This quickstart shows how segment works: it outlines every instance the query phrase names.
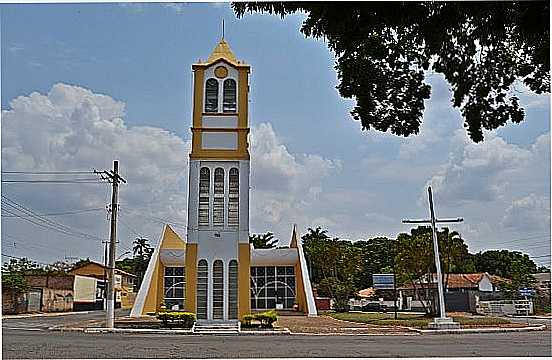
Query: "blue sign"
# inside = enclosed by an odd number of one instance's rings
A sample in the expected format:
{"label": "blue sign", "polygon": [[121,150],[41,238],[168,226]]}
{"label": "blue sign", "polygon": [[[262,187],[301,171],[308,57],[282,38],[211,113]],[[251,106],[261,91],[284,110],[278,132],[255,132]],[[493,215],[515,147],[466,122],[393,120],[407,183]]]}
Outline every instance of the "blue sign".
{"label": "blue sign", "polygon": [[530,288],[523,288],[518,290],[521,296],[524,296],[531,297],[535,295],[535,290]]}
{"label": "blue sign", "polygon": [[373,274],[373,288],[376,289],[394,289],[394,274]]}

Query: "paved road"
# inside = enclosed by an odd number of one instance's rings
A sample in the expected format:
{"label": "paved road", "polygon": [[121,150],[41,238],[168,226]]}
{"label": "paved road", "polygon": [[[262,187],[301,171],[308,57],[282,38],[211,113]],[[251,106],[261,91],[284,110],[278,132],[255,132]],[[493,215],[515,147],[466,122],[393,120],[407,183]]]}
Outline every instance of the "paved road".
{"label": "paved road", "polygon": [[[160,358],[267,357],[417,357],[524,356],[528,357],[541,356],[551,356],[551,331],[516,333],[448,335],[384,336],[198,336],[160,335],[86,334],[79,332],[58,332],[46,331],[50,326],[61,325],[83,324],[83,322],[102,320],[104,313],[100,311],[86,314],[12,319],[3,320],[2,354],[4,358]],[[126,314],[119,311],[120,316]]]}
{"label": "paved road", "polygon": [[486,334],[442,335],[394,336],[195,336],[161,335],[86,334],[78,332],[46,332],[19,330],[3,330],[2,353],[4,358],[213,358],[293,357],[426,357],[517,356],[530,357],[551,355],[551,333],[547,331],[522,333]]}
{"label": "paved road", "polygon": [[[67,327],[74,326],[81,327],[89,322],[97,322],[105,319],[105,311],[92,311],[75,314],[73,313],[64,315],[52,316],[23,317],[17,318],[2,319],[2,328],[4,332],[14,330],[43,331],[53,326],[63,326]],[[128,314],[130,310],[124,310],[116,309],[116,316],[124,316]]]}

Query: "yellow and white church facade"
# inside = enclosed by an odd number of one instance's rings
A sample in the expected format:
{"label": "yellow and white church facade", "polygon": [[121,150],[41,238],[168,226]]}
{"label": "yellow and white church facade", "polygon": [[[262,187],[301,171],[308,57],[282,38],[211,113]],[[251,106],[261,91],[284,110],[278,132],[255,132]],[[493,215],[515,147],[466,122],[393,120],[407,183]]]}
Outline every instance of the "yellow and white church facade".
{"label": "yellow and white church facade", "polygon": [[168,309],[178,309],[195,313],[199,322],[240,320],[245,314],[268,309],[297,310],[311,316],[317,316],[305,258],[295,227],[288,247],[271,249],[254,249],[249,242],[249,208],[250,170],[248,104],[250,66],[237,60],[225,40],[221,39],[208,59],[192,65],[194,75],[193,98],[192,143],[189,165],[188,219],[186,239],[182,239],[169,225],[165,225],[161,238],[153,253],[131,312],[132,318],[160,310],[162,304]]}

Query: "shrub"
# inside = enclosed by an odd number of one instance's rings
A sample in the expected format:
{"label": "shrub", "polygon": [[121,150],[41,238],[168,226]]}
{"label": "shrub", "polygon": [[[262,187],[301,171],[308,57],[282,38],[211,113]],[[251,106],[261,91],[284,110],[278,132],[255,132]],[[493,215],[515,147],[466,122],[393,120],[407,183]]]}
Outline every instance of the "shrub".
{"label": "shrub", "polygon": [[275,310],[271,310],[267,311],[253,314],[247,314],[242,317],[242,327],[256,327],[251,322],[256,321],[259,323],[258,326],[266,328],[273,328],[273,323],[277,321],[277,314]]}
{"label": "shrub", "polygon": [[174,327],[191,328],[195,322],[196,318],[195,314],[188,312],[167,312],[163,311],[157,313],[156,316],[161,321],[163,326]]}

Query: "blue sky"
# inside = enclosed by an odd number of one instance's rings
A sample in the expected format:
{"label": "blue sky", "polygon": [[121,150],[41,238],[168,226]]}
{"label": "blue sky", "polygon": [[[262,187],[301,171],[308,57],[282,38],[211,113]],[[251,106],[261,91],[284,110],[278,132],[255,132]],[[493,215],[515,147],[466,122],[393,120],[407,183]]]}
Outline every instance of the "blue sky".
{"label": "blue sky", "polygon": [[[526,122],[488,133],[486,142],[476,145],[465,139],[460,113],[452,107],[447,83],[437,74],[427,77],[433,87],[431,100],[427,101],[421,135],[405,139],[372,131],[364,133],[348,113],[355,103],[338,95],[334,58],[323,41],[305,38],[299,31],[303,15],[281,18],[267,15],[249,15],[237,20],[227,3],[195,4],[57,4],[1,5],[2,157],[3,169],[60,169],[109,167],[111,159],[117,156],[133,181],[128,185],[127,226],[120,231],[127,244],[136,232],[156,240],[161,223],[144,221],[144,216],[168,219],[181,225],[186,222],[187,143],[190,139],[192,62],[207,57],[220,38],[221,19],[226,20],[225,36],[237,57],[251,64],[250,123],[252,127],[252,178],[251,231],[274,231],[285,245],[293,222],[302,228],[324,226],[332,234],[353,240],[378,235],[392,236],[409,229],[399,223],[403,217],[427,217],[424,188],[432,182],[439,212],[443,216],[463,216],[467,221],[458,227],[473,251],[489,248],[511,247],[538,255],[550,253],[550,158],[549,153],[550,95],[535,95],[518,85],[519,96],[526,107]],[[18,238],[21,245],[2,251],[21,256],[33,246],[60,249],[72,256],[97,256],[99,244],[70,240],[17,219],[3,219],[2,233]],[[84,197],[70,196],[60,202],[61,186],[51,188],[4,184],[2,192],[41,212],[78,209],[105,202],[105,189],[90,189]],[[57,217],[58,221],[99,235],[105,224],[89,215]],[[112,145],[112,133],[96,124],[108,124],[114,118],[121,119],[119,131],[121,145]],[[60,251],[37,255],[46,262],[54,259]],[[155,159],[166,159],[174,165],[158,165]],[[67,133],[72,142],[58,139],[59,133]],[[29,237],[40,237],[41,244],[30,243]],[[86,108],[81,104],[85,97],[92,103]],[[98,116],[95,126],[85,122]],[[68,115],[66,109],[82,109]],[[539,262],[551,260],[540,256]]]}

